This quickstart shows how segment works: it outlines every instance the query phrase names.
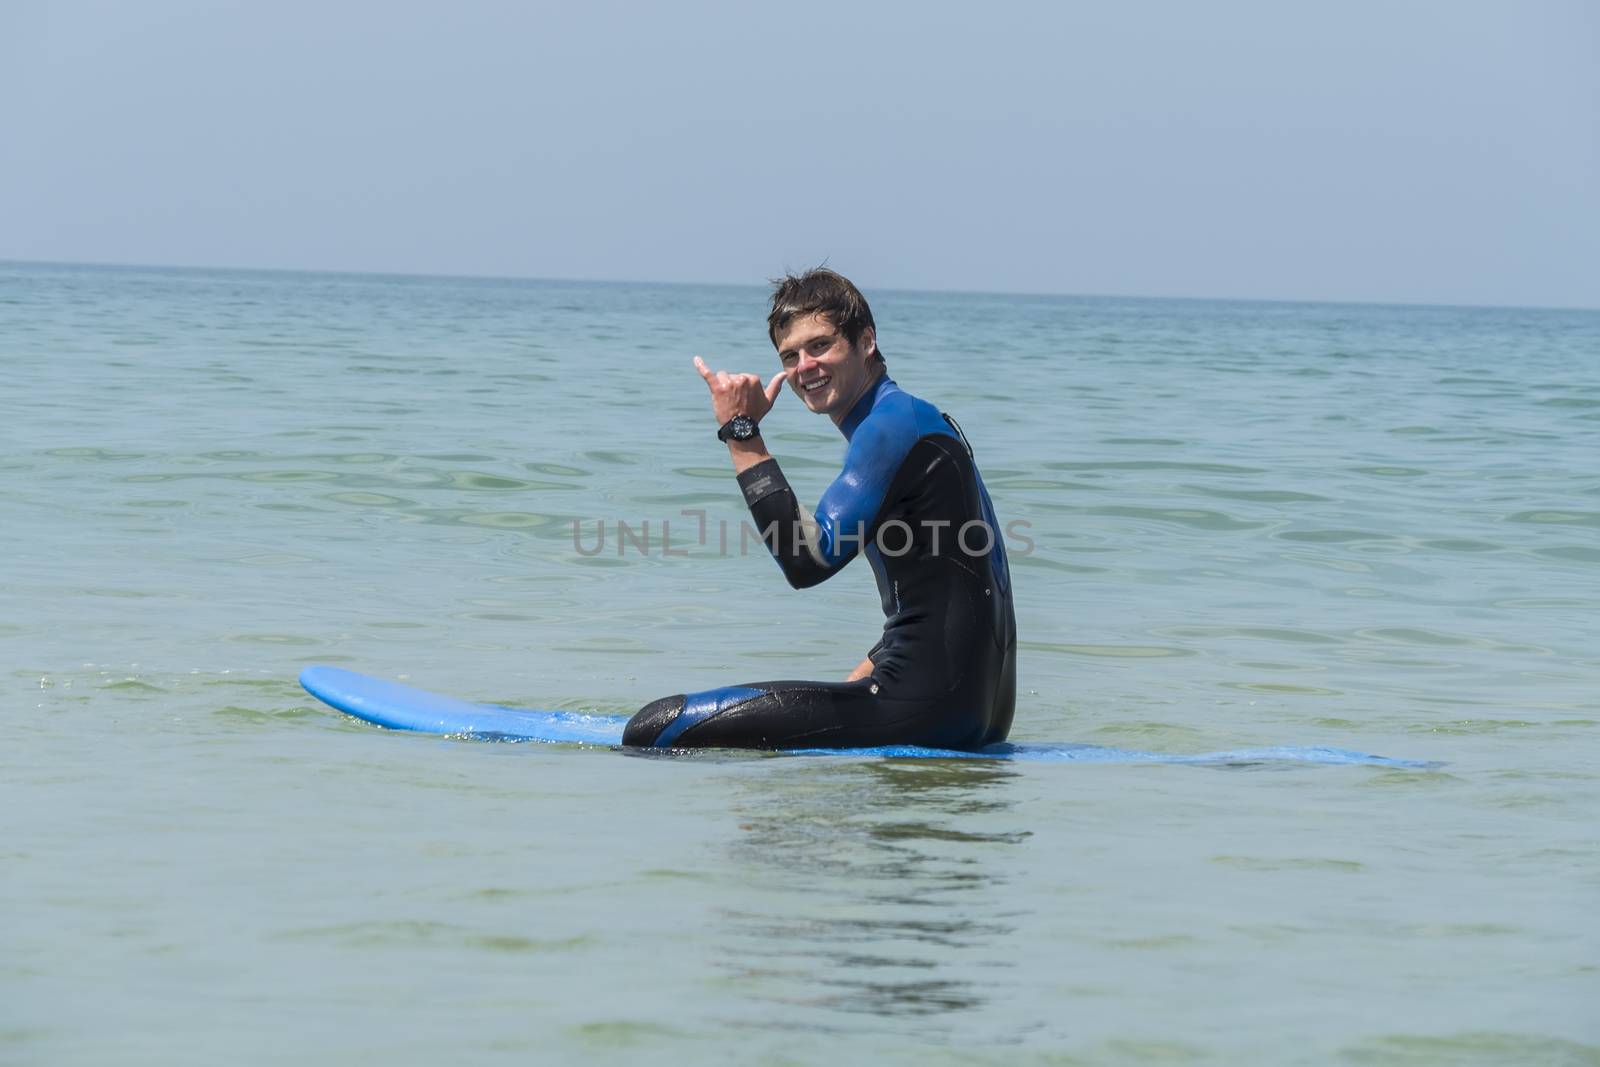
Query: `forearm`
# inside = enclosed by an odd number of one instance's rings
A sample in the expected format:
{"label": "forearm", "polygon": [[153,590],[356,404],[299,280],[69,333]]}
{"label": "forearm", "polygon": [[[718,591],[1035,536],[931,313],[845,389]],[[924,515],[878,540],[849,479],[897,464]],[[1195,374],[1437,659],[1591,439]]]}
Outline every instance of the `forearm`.
{"label": "forearm", "polygon": [[[787,580],[796,589],[818,584],[832,575],[844,563],[831,564],[818,550],[816,543],[818,532],[814,518],[801,508],[778,463],[762,451],[763,458],[750,458],[749,465],[739,470],[738,481],[756,527]],[[735,456],[736,468],[741,457]]]}

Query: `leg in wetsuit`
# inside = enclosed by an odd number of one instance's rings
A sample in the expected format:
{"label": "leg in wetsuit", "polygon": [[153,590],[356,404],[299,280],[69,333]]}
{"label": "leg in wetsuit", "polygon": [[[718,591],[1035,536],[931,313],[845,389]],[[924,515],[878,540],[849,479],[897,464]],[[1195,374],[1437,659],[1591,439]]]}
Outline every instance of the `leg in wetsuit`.
{"label": "leg in wetsuit", "polygon": [[1016,637],[1008,568],[994,512],[965,441],[933,407],[909,395],[884,376],[858,403],[840,427],[849,441],[844,470],[825,494],[814,517],[801,509],[774,460],[753,467],[738,477],[753,515],[786,578],[798,589],[826,580],[864,549],[876,577],[886,618],[883,638],[870,654],[872,677],[844,683],[792,681],[768,682],[667,697],[645,706],[625,728],[624,745],[655,747],[843,748],[900,745],[969,749],[1005,740],[1014,710]]}

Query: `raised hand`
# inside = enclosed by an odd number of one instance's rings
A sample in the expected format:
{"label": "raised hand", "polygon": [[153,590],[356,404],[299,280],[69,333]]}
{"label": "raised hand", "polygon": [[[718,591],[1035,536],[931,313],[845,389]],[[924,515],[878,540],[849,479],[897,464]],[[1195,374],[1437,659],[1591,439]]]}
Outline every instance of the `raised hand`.
{"label": "raised hand", "polygon": [[714,415],[719,425],[724,424],[737,415],[743,414],[759,422],[774,405],[788,373],[782,370],[764,385],[758,375],[751,374],[731,374],[725,371],[712,371],[700,356],[694,358],[695,368],[707,384],[711,394]]}

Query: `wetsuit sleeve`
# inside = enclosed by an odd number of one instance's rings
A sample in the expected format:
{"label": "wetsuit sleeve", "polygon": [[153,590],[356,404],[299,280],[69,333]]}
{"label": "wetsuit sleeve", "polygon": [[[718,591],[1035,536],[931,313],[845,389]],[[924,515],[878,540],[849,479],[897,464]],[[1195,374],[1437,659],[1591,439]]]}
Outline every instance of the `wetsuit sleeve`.
{"label": "wetsuit sleeve", "polygon": [[880,447],[864,432],[860,432],[848,451],[844,469],[824,493],[815,515],[802,508],[775,460],[767,460],[742,472],[738,479],[758,530],[790,584],[797,589],[816,585],[844,567],[864,547],[871,532],[869,525],[878,513],[893,472]]}
{"label": "wetsuit sleeve", "polygon": [[739,474],[738,480],[757,529],[788,582],[796,589],[815,585],[825,580],[848,562],[848,555],[833,561],[820,551],[820,530],[814,516],[801,507],[776,460],[767,460]]}
{"label": "wetsuit sleeve", "polygon": [[876,667],[878,658],[885,651],[885,639],[881,637],[872,647],[866,655],[866,659],[872,662]]}

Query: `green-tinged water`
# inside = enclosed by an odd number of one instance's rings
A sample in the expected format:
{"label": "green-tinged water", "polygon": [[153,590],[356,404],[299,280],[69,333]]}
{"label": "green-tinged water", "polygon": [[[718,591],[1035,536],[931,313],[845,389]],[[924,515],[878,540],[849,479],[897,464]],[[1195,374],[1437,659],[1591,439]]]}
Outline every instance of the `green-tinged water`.
{"label": "green-tinged water", "polygon": [[[1028,523],[1011,553],[1022,645],[1015,740],[1083,742],[1182,752],[1280,744],[1332,745],[1445,763],[1439,771],[1269,765],[1224,768],[812,760],[727,753],[667,758],[385,733],[321,708],[293,680],[305,663],[336,664],[472,699],[624,713],[660,695],[770,677],[843,677],[882,623],[869,571],[859,562],[822,588],[792,592],[765,554],[739,554],[740,502],[691,356],[734,370],[774,371],[760,289],[53,267],[0,264],[0,572],[4,699],[0,1063],[945,1063],[1600,1064],[1600,313],[870,293],[896,381],[956,415],[972,441],[1002,520]],[[801,495],[814,501],[842,455],[837,431],[786,396],[763,429]],[[650,524],[650,552],[616,550],[616,523]]]}

